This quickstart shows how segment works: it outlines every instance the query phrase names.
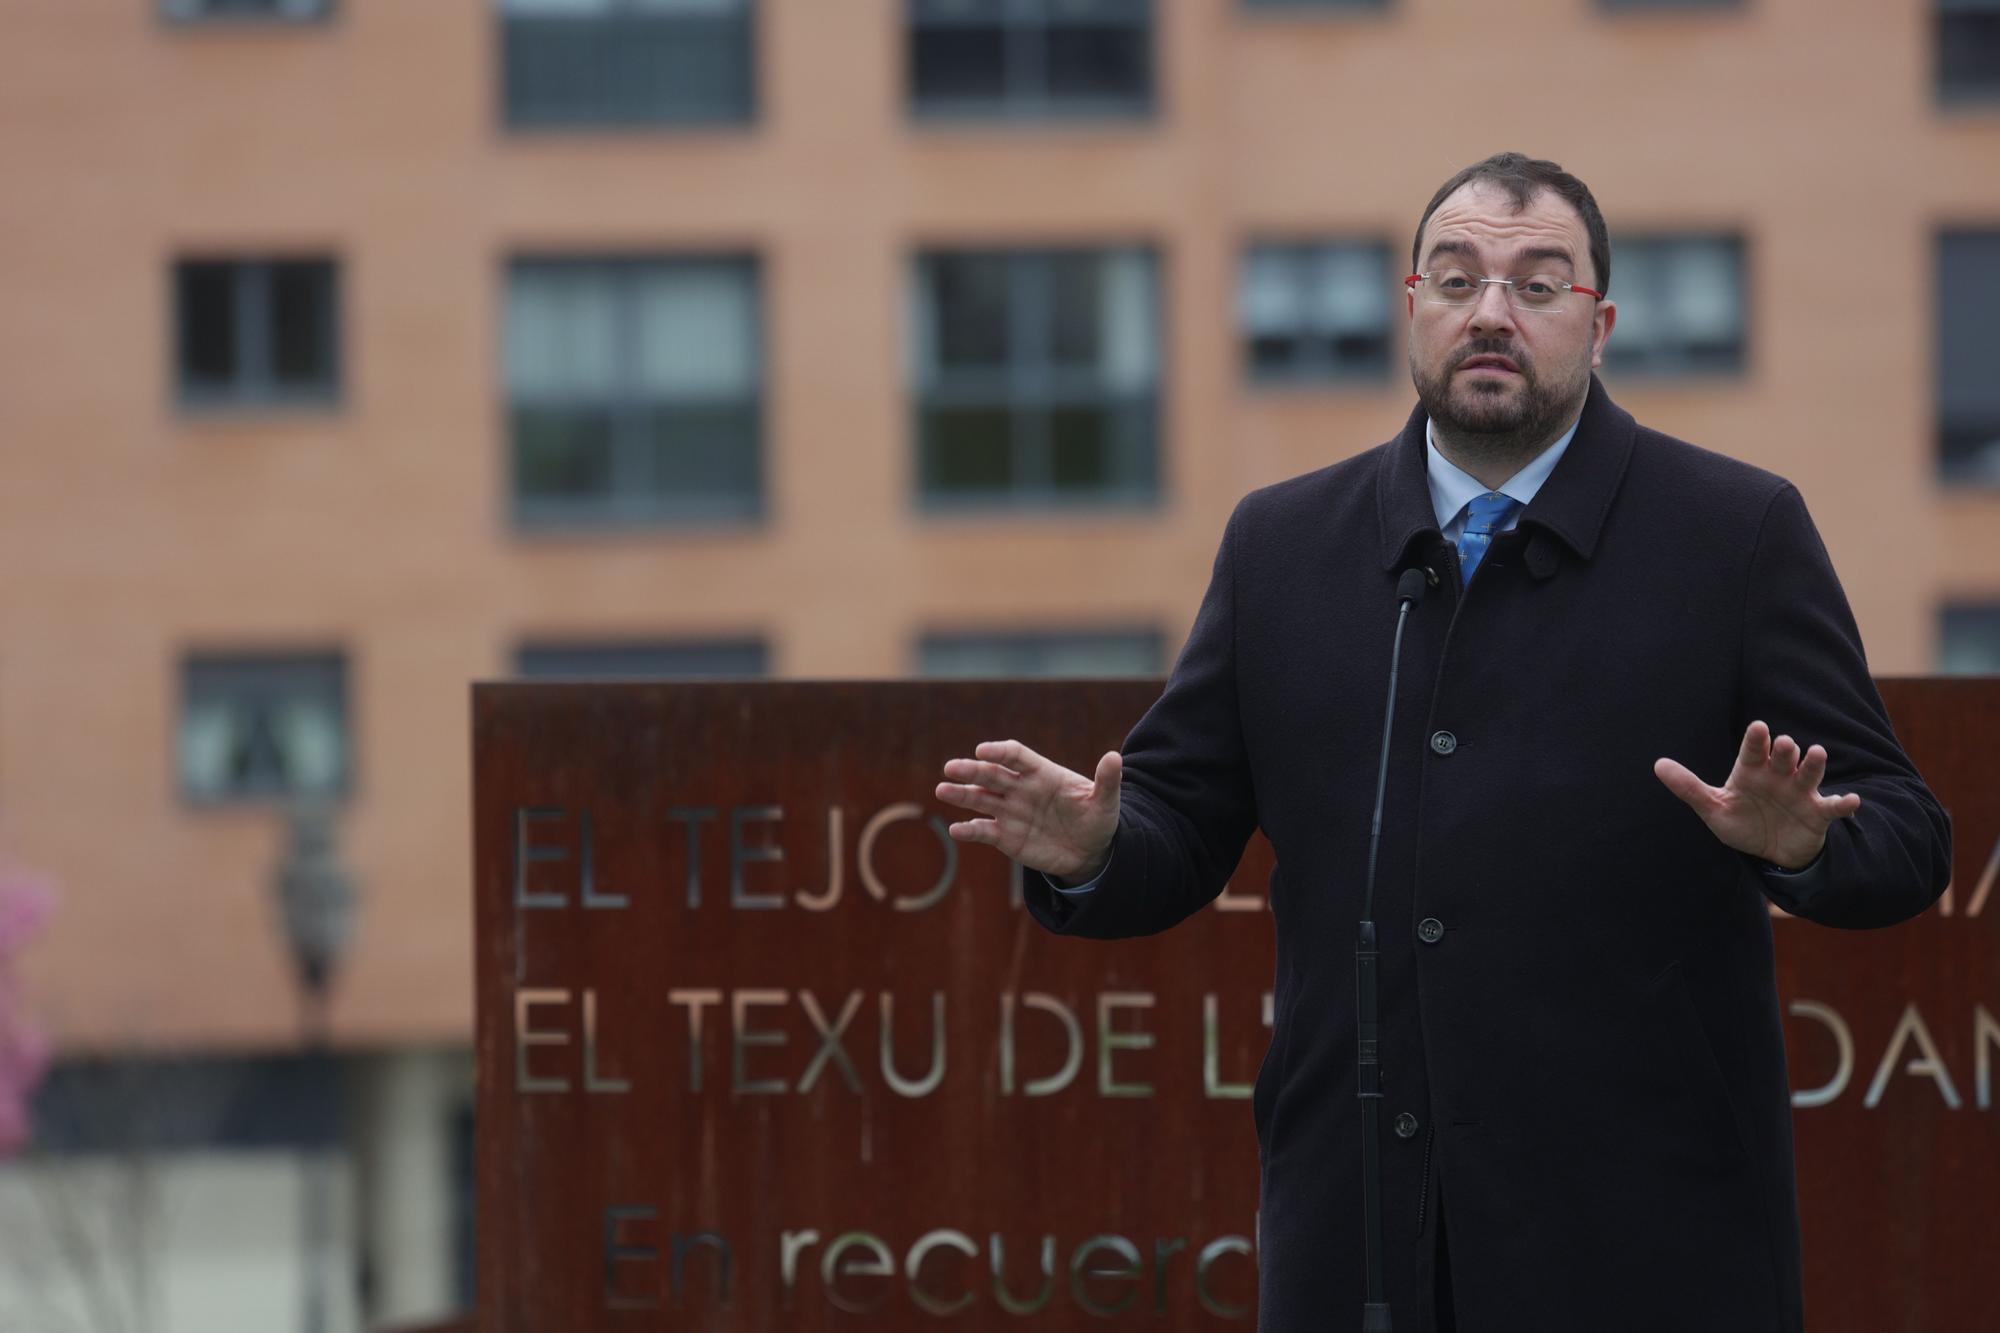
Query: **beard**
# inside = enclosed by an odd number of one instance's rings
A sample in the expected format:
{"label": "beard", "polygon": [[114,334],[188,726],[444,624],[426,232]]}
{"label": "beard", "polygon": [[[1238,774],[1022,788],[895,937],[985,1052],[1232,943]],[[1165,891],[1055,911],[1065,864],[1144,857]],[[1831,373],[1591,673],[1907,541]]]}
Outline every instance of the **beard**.
{"label": "beard", "polygon": [[[1469,343],[1452,355],[1441,369],[1430,371],[1420,364],[1412,347],[1411,371],[1416,390],[1439,435],[1475,466],[1525,465],[1574,420],[1588,391],[1588,369],[1555,383],[1510,340],[1483,339]],[[1513,380],[1473,379],[1458,381],[1454,378],[1463,362],[1480,355],[1504,356],[1515,364],[1520,374]]]}

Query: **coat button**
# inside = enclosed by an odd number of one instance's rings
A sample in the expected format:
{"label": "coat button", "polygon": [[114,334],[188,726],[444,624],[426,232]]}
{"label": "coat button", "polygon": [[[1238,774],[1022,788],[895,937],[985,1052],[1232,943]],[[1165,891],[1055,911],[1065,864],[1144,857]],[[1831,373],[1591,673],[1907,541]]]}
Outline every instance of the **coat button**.
{"label": "coat button", "polygon": [[1444,923],[1433,917],[1427,917],[1419,923],[1417,931],[1420,940],[1427,944],[1435,944],[1441,940],[1445,932]]}
{"label": "coat button", "polygon": [[1406,1111],[1398,1114],[1394,1122],[1394,1131],[1400,1138],[1407,1139],[1414,1137],[1418,1130],[1419,1124],[1417,1118],[1411,1113]]}
{"label": "coat button", "polygon": [[1457,747],[1458,741],[1454,734],[1448,731],[1441,730],[1434,733],[1430,739],[1430,746],[1438,755],[1451,755]]}

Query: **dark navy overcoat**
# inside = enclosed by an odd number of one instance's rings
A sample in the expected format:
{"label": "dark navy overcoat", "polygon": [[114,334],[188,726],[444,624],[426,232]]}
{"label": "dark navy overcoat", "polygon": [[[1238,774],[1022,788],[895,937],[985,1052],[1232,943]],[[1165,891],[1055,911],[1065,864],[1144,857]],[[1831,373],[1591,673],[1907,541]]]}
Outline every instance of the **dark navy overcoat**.
{"label": "dark navy overcoat", "polygon": [[[1384,1181],[1389,1287],[1399,1333],[1431,1330],[1440,1209],[1460,1328],[1678,1333],[1794,1333],[1802,1327],[1799,1238],[1788,1090],[1768,901],[1827,927],[1882,927],[1921,912],[1949,879],[1949,820],[1893,736],[1842,589],[1798,491],[1781,477],[1639,426],[1593,380],[1575,439],[1512,533],[1498,536],[1466,589],[1431,508],[1421,407],[1395,441],[1245,497],[1228,522],[1198,616],[1164,693],[1127,738],[1123,806],[1108,874],[1094,894],[1066,899],[1030,875],[1029,908],[1053,931],[1096,938],[1165,930],[1218,895],[1255,827],[1274,845],[1275,1027],[1251,1100],[1260,1150],[1260,1329],[1354,1328],[1364,1291],[1352,974],[1400,573],[1416,567],[1437,577],[1406,626],[1376,892],[1384,1015]],[[1863,795],[1805,876],[1785,880],[1722,844],[1652,773],[1664,755],[1721,784],[1752,719],[1830,753],[1825,790]]]}

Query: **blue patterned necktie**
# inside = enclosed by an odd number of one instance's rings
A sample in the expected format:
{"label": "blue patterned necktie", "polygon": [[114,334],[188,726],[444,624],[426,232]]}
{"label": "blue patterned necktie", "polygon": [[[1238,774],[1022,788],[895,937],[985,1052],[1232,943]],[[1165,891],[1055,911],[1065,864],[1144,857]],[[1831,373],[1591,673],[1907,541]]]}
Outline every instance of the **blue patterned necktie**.
{"label": "blue patterned necktie", "polygon": [[1461,569],[1462,582],[1468,585],[1475,570],[1485,555],[1496,531],[1503,530],[1508,517],[1519,507],[1519,502],[1502,494],[1490,492],[1468,501],[1466,523],[1456,543]]}

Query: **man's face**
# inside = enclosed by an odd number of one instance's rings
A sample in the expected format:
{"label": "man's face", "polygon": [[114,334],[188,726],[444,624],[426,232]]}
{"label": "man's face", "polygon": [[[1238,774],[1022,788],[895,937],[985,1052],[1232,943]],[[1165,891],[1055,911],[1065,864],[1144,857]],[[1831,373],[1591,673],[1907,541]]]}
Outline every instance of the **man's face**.
{"label": "man's face", "polygon": [[[1428,412],[1447,432],[1469,444],[1484,436],[1497,444],[1546,443],[1572,420],[1587,393],[1591,368],[1601,364],[1601,352],[1616,317],[1613,304],[1571,292],[1558,311],[1520,309],[1501,286],[1487,285],[1469,306],[1432,303],[1413,290],[1408,301],[1410,366],[1414,383]],[[1447,197],[1429,219],[1419,251],[1421,272],[1454,267],[1478,276],[1518,278],[1545,273],[1588,288],[1597,286],[1585,226],[1573,206],[1551,191],[1540,191],[1518,213],[1506,192],[1488,183],[1472,182]]]}

